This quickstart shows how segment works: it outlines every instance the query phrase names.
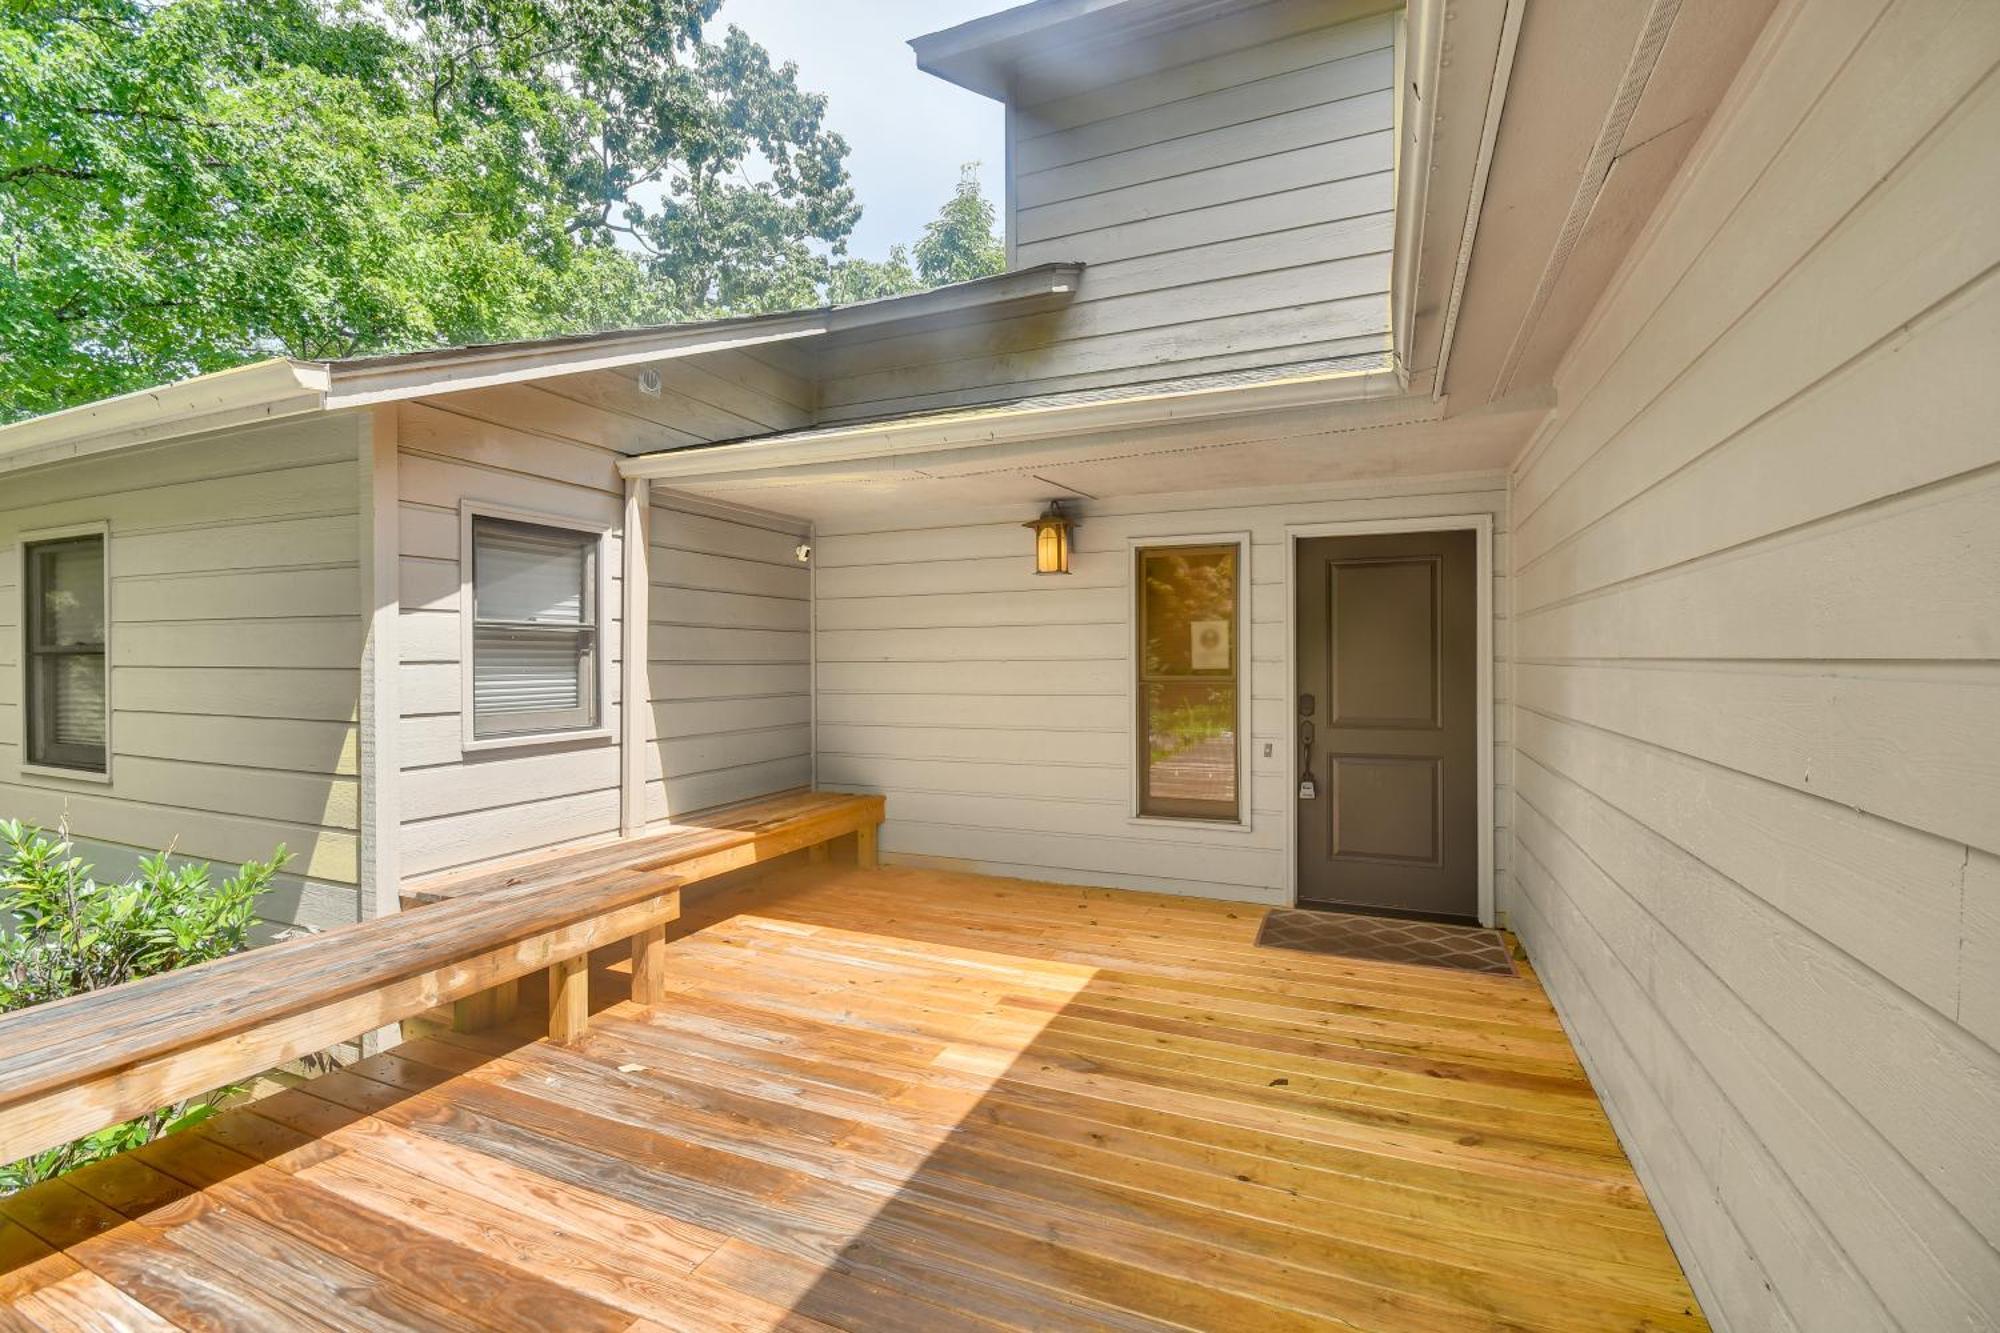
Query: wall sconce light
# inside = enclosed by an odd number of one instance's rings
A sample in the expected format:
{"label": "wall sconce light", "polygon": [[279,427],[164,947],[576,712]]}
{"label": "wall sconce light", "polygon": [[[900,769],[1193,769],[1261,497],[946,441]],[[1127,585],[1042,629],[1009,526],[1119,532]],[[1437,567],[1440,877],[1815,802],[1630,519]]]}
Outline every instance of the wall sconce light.
{"label": "wall sconce light", "polygon": [[1047,509],[1038,519],[1023,525],[1035,532],[1036,574],[1070,574],[1071,534],[1077,525],[1061,511],[1061,500],[1051,500]]}

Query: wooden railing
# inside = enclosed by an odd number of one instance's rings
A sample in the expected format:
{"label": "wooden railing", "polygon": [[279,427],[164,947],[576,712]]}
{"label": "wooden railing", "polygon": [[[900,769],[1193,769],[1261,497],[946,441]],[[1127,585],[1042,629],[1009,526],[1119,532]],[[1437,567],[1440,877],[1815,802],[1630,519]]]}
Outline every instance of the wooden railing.
{"label": "wooden railing", "polygon": [[452,1003],[463,1027],[504,1018],[518,980],[547,973],[551,1039],[574,1042],[588,1024],[588,957],[595,949],[630,940],[634,1001],[651,1004],[663,998],[666,926],[678,917],[681,888],[690,880],[853,833],[861,861],[871,863],[881,797],[851,797],[787,818],[764,819],[748,841],[731,836],[720,850],[697,838],[694,849],[669,834],[544,858],[400,913],[272,945],[203,965],[0,1016],[0,1162],[12,1161]]}

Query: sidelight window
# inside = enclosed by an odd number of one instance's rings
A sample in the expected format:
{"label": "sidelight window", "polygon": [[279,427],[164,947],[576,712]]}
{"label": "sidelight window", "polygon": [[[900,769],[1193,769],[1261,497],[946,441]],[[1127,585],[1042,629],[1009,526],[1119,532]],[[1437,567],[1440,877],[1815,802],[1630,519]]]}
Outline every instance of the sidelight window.
{"label": "sidelight window", "polygon": [[1136,549],[1138,812],[1141,816],[1233,822],[1242,821],[1241,745],[1242,651],[1240,616],[1241,545],[1227,544],[1142,546]]}

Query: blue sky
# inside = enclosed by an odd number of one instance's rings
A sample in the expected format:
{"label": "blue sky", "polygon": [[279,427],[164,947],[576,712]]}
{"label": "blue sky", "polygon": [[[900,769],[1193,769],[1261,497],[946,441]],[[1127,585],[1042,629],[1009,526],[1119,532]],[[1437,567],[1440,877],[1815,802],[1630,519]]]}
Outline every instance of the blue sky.
{"label": "blue sky", "polygon": [[999,104],[918,71],[906,42],[916,36],[1011,7],[1020,0],[725,0],[717,22],[739,26],[768,49],[775,63],[790,60],[799,65],[801,86],[829,96],[828,120],[850,143],[849,170],[865,212],[849,244],[852,255],[880,259],[897,242],[914,242],[955,185],[961,163],[978,160],[988,197],[998,203],[1002,192],[1004,140]]}

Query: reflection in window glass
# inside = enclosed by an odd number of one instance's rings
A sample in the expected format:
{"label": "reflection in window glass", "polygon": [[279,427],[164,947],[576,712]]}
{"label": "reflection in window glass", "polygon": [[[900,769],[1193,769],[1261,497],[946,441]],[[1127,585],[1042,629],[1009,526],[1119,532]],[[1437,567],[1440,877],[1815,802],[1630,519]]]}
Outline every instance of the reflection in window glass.
{"label": "reflection in window glass", "polygon": [[1230,546],[1143,547],[1137,554],[1139,663],[1140,812],[1144,815],[1233,821],[1239,819],[1239,704],[1238,547]]}
{"label": "reflection in window glass", "polygon": [[37,765],[96,773],[107,772],[106,607],[104,537],[91,535],[29,544],[25,549],[26,629],[27,761]]}

